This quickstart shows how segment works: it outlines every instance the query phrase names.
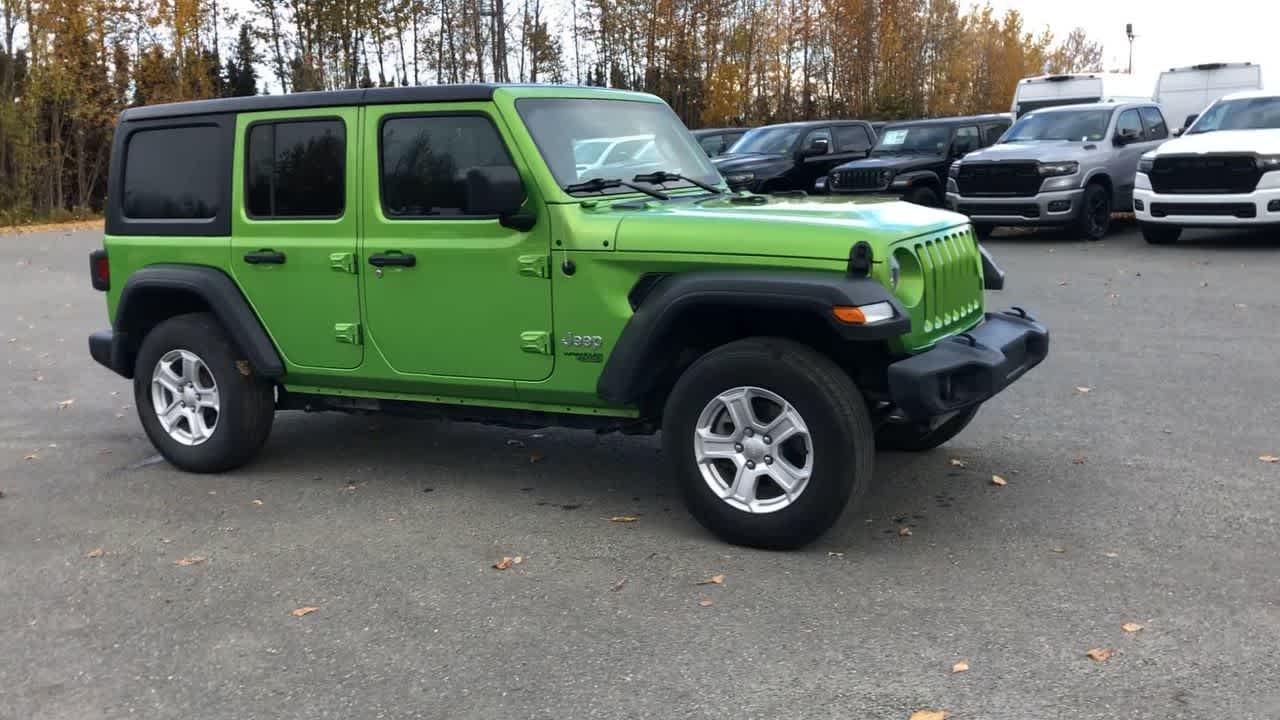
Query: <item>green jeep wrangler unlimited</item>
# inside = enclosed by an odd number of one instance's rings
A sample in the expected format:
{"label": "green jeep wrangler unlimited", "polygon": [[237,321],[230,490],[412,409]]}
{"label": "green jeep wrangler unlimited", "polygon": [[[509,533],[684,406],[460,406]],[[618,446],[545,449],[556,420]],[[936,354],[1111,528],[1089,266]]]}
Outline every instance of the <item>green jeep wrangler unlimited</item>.
{"label": "green jeep wrangler unlimited", "polygon": [[277,409],[381,411],[528,427],[554,425],[640,433],[662,430],[663,453],[693,515],[728,542],[790,548],[819,537],[869,484],[876,447],[921,451],[942,444],[965,427],[980,405],[1046,357],[1048,331],[1020,309],[985,314],[983,292],[1003,280],[962,216],[908,204],[731,192],[674,112],[654,96],[590,88],[467,85],[342,91],[204,101],[130,109],[120,118],[112,153],[105,247],[91,255],[91,282],[106,295],[111,328],[88,339],[93,359],[132,381],[142,426],[163,457],[185,471],[221,472],[245,463],[265,443]]}

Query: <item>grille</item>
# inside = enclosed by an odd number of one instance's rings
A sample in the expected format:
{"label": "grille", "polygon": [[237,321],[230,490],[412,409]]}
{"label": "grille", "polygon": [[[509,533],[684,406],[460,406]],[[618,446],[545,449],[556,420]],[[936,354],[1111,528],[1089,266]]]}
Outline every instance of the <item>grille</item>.
{"label": "grille", "polygon": [[1149,176],[1154,192],[1166,194],[1225,194],[1248,193],[1255,191],[1261,174],[1252,155],[1217,155],[1213,156],[1169,156],[1156,158]]}
{"label": "grille", "polygon": [[1238,218],[1255,218],[1257,214],[1257,207],[1252,203],[1151,203],[1151,213],[1153,217],[1182,216],[1232,216]]}
{"label": "grille", "polygon": [[882,190],[888,187],[882,176],[882,170],[876,169],[848,169],[832,172],[833,189],[848,190]]}
{"label": "grille", "polygon": [[940,333],[959,325],[969,325],[982,310],[982,282],[976,248],[976,240],[968,227],[914,242],[913,249],[922,267],[924,279],[924,291],[920,306],[925,334]]}
{"label": "grille", "polygon": [[970,216],[987,216],[1020,217],[1032,219],[1040,217],[1040,210],[1038,205],[1029,203],[1012,203],[1008,204],[984,204],[980,205],[970,204],[960,204],[960,212]]}
{"label": "grille", "polygon": [[1042,179],[1039,174],[1038,165],[1034,162],[967,163],[961,162],[957,182],[960,194],[964,196],[1023,197],[1035,196],[1039,191]]}

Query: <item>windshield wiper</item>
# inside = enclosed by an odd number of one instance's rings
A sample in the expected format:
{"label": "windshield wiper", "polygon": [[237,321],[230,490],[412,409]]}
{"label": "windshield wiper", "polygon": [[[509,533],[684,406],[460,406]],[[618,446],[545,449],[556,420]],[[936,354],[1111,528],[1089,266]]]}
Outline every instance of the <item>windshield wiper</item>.
{"label": "windshield wiper", "polygon": [[620,187],[625,187],[661,200],[669,200],[670,196],[663,192],[633,184],[618,178],[607,179],[603,178],[592,178],[591,180],[563,186],[563,190],[570,193],[585,192],[601,192],[605,190]]}
{"label": "windshield wiper", "polygon": [[675,173],[664,171],[656,171],[651,173],[634,175],[633,181],[646,183],[657,184],[682,180],[709,192],[721,195],[724,191],[714,186],[694,179],[679,173]]}

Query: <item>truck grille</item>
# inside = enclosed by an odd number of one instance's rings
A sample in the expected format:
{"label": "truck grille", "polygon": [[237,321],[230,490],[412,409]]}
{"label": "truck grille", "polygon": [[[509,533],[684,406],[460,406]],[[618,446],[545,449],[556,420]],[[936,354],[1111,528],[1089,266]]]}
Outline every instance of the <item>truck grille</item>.
{"label": "truck grille", "polygon": [[1041,184],[1037,162],[1009,162],[985,163],[961,162],[957,182],[959,191],[962,196],[1015,197],[1030,197],[1038,194]]}
{"label": "truck grille", "polygon": [[1257,214],[1257,206],[1252,203],[1151,203],[1150,211],[1153,217],[1184,216],[1229,216],[1244,219],[1255,218]]}
{"label": "truck grille", "polygon": [[911,333],[902,339],[906,350],[922,349],[950,334],[967,329],[982,318],[984,309],[981,263],[976,241],[970,226],[965,226],[902,241],[895,246],[895,255],[908,250],[920,266],[918,286],[908,286],[907,272],[897,292],[912,321]]}
{"label": "truck grille", "polygon": [[850,169],[846,170],[838,170],[832,174],[832,189],[841,190],[882,190],[888,187],[882,176],[882,170],[876,169]]}
{"label": "truck grille", "polygon": [[1250,155],[1212,155],[1208,156],[1173,156],[1157,157],[1149,174],[1153,191],[1164,194],[1227,194],[1250,193],[1255,190],[1261,175],[1254,157]]}

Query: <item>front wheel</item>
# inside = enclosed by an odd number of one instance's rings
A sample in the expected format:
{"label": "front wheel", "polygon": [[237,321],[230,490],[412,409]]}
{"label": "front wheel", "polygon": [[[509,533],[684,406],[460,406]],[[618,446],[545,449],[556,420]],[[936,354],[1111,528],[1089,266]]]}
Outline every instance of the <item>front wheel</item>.
{"label": "front wheel", "polygon": [[859,496],[869,484],[873,469],[874,434],[865,403],[850,377],[827,357],[802,344],[779,338],[753,338],[729,343],[702,356],[680,376],[666,404],[663,421],[663,452],[691,513],[703,525],[723,539],[734,544],[774,549],[797,548],[814,540],[834,524],[852,498]]}
{"label": "front wheel", "polygon": [[1166,245],[1171,244],[1177,241],[1181,234],[1182,228],[1178,226],[1148,223],[1143,223],[1141,226],[1141,231],[1146,242],[1150,244],[1159,245]]}
{"label": "front wheel", "polygon": [[988,239],[996,227],[990,223],[978,222],[973,222],[972,225],[974,232],[978,239],[983,240]]}
{"label": "front wheel", "polygon": [[274,388],[268,381],[253,374],[249,365],[233,353],[234,343],[215,318],[205,312],[177,316],[160,323],[145,336],[138,353],[133,383],[135,402],[144,430],[155,447],[171,464],[191,472],[209,473],[227,471],[245,463],[266,442],[274,416]]}
{"label": "front wheel", "polygon": [[940,201],[937,193],[931,188],[927,186],[922,186],[911,189],[902,197],[906,202],[929,207],[940,207]]}
{"label": "front wheel", "polygon": [[1081,207],[1075,225],[1076,232],[1086,241],[1097,241],[1103,239],[1109,230],[1112,212],[1111,195],[1108,189],[1100,183],[1093,183],[1087,186],[1081,200]]}

